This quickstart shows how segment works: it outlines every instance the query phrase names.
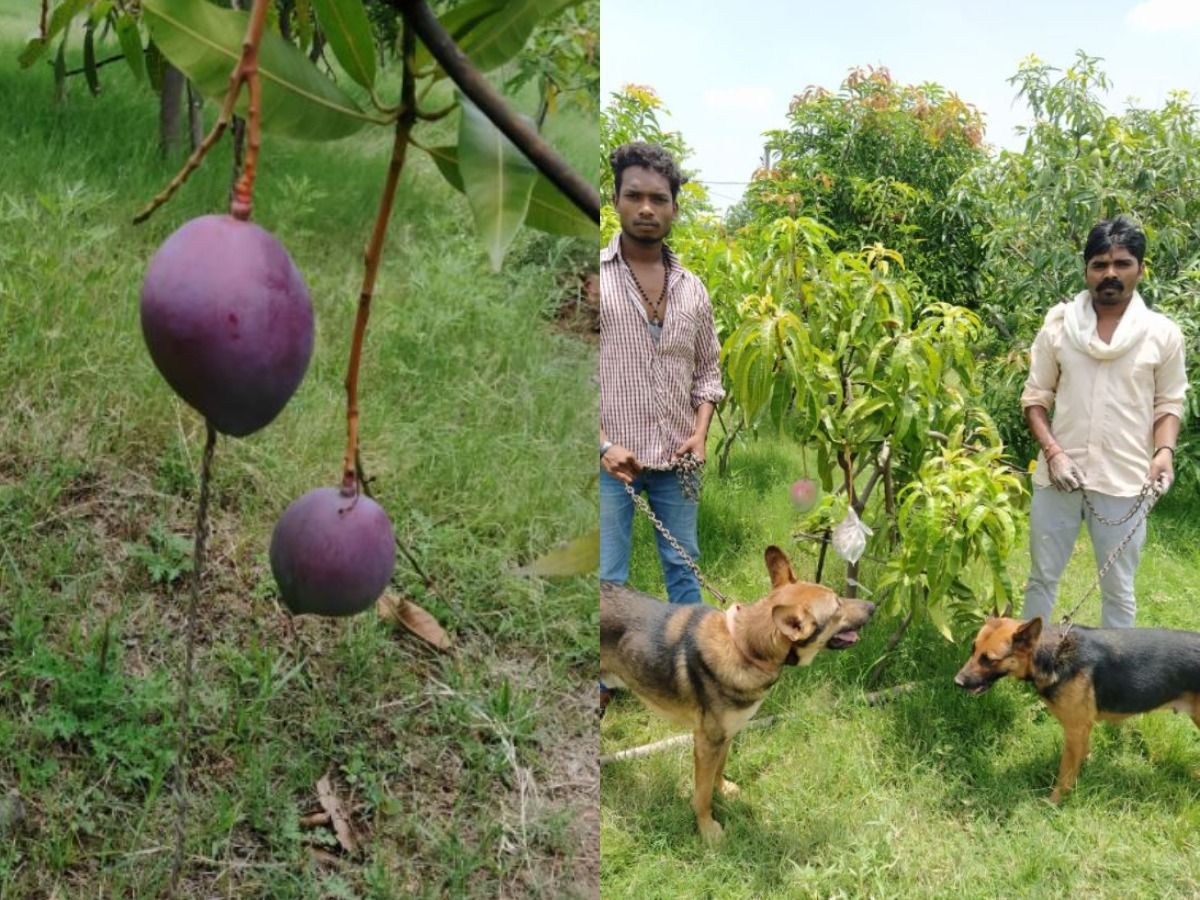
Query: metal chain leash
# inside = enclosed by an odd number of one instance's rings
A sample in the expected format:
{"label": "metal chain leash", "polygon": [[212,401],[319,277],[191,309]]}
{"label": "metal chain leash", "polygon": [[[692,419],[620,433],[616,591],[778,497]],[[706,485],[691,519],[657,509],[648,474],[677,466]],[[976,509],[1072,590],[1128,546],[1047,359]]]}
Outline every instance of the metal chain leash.
{"label": "metal chain leash", "polygon": [[1107,526],[1114,526],[1122,524],[1132,518],[1148,497],[1157,492],[1149,482],[1145,482],[1129,511],[1119,519],[1109,520],[1099,513],[1093,505],[1086,489],[1080,488],[1084,503],[1097,521]]}
{"label": "metal chain leash", "polygon": [[1157,486],[1147,483],[1143,487],[1141,492],[1129,512],[1118,520],[1108,520],[1098,514],[1088,498],[1085,490],[1082,495],[1085,503],[1097,520],[1106,525],[1110,526],[1122,524],[1127,521],[1144,505],[1143,513],[1129,532],[1111,553],[1098,572],[1096,579],[1075,605],[1062,619],[1060,624],[1066,625],[1063,636],[1067,635],[1074,623],[1072,618],[1087,599],[1099,586],[1103,578],[1132,540],[1138,530],[1148,518],[1153,507],[1163,494]]}
{"label": "metal chain leash", "polygon": [[[723,608],[728,606],[730,601],[703,576],[697,564],[655,514],[646,499],[636,492],[630,484],[622,485],[635,504],[650,520],[656,529],[679,555],[696,577],[700,584],[721,602]],[[658,471],[675,471],[685,498],[698,502],[701,493],[704,461],[689,452],[678,458],[674,463],[664,466],[642,466],[643,470]]]}

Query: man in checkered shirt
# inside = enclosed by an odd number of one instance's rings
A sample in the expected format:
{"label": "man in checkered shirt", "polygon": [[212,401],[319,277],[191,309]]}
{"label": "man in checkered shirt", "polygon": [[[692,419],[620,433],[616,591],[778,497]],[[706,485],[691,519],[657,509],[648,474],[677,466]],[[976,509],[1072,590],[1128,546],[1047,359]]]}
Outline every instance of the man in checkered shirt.
{"label": "man in checkered shirt", "polygon": [[[619,146],[610,156],[615,182],[613,202],[621,223],[621,231],[601,253],[600,380],[600,457],[601,581],[627,582],[634,506],[625,485],[645,494],[653,511],[693,559],[699,556],[696,528],[698,501],[685,496],[678,476],[668,467],[688,451],[703,461],[707,433],[716,403],[724,397],[719,370],[719,348],[710,300],[704,287],[664,243],[678,210],[677,198],[682,178],[674,160],[664,149],[641,142]],[[656,532],[668,599],[676,604],[702,601],[697,578],[676,551]]]}

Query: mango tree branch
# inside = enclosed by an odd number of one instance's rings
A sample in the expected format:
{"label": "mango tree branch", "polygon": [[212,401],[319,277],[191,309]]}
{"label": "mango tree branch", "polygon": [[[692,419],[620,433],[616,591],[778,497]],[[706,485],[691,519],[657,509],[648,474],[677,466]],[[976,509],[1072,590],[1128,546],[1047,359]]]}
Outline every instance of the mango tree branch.
{"label": "mango tree branch", "polygon": [[347,401],[347,443],[344,459],[341,491],[344,496],[356,495],[358,481],[356,466],[358,455],[358,419],[357,386],[362,347],[384,241],[399,177],[404,163],[411,130],[417,119],[417,109],[412,61],[415,49],[415,37],[412,27],[406,22],[402,39],[403,70],[401,92],[401,111],[396,123],[392,155],[372,234],[365,255],[365,265],[346,381]]}
{"label": "mango tree branch", "polygon": [[[217,120],[209,133],[188,159],[183,167],[162,192],[155,196],[132,220],[135,225],[145,221],[160,207],[166,203],[199,165],[206,154],[221,136],[230,122],[242,84],[249,81],[251,87],[250,112],[252,139],[255,143],[255,163],[257,156],[257,137],[259,104],[258,49],[264,25],[267,6],[266,0],[256,0],[252,9],[241,58],[230,75],[229,87]],[[246,169],[251,174],[245,188],[252,190],[253,171],[248,152]],[[231,205],[231,212],[238,210],[238,192],[235,187],[235,197]],[[248,203],[245,208],[245,219],[249,214]]]}
{"label": "mango tree branch", "polygon": [[555,150],[527,123],[514,112],[501,95],[480,73],[456,44],[424,0],[386,0],[390,6],[400,12],[411,25],[433,56],[462,91],[513,144],[569,199],[596,223],[600,222],[600,198],[597,190],[569,166]]}
{"label": "mango tree branch", "polygon": [[[253,189],[261,141],[261,81],[259,69],[259,47],[264,27],[267,3],[262,0],[255,0],[250,16],[250,23],[243,43],[241,59],[235,73],[240,82],[245,82],[248,88],[249,100],[247,114],[247,140],[245,161],[241,176],[234,189],[234,195],[230,205],[230,212],[235,218],[244,221],[249,219],[252,209]],[[236,96],[237,89],[236,85],[233,90]]]}

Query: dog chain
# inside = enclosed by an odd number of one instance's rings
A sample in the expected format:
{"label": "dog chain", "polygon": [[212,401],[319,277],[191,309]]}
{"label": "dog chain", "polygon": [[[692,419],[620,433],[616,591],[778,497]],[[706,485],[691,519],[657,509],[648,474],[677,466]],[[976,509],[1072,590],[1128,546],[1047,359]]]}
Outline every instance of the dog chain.
{"label": "dog chain", "polygon": [[[622,485],[639,509],[643,511],[657,530],[680,556],[702,585],[713,595],[720,600],[723,608],[727,607],[730,601],[703,576],[697,564],[654,513],[647,500],[634,490],[630,484]],[[685,498],[698,502],[702,485],[702,477],[704,461],[689,452],[680,457],[672,464],[664,466],[643,466],[644,470],[661,471],[675,471]]]}
{"label": "dog chain", "polygon": [[[1124,551],[1142,525],[1147,520],[1151,510],[1161,495],[1158,488],[1148,483],[1143,488],[1132,508],[1122,518],[1111,521],[1106,519],[1098,514],[1088,498],[1085,490],[1082,495],[1085,503],[1099,522],[1109,526],[1122,524],[1127,521],[1145,504],[1141,517],[1108,557],[1096,576],[1096,580],[1075,605],[1062,619],[1060,624],[1066,625],[1063,636],[1067,635],[1074,623],[1072,618],[1085,601],[1100,584],[1103,578],[1117,559]],[[1148,498],[1150,503],[1144,503]]]}
{"label": "dog chain", "polygon": [[1080,488],[1084,503],[1097,521],[1107,526],[1115,526],[1120,525],[1132,518],[1150,494],[1156,492],[1149,482],[1145,482],[1129,511],[1119,519],[1111,520],[1107,519],[1098,512],[1091,502],[1086,489]]}

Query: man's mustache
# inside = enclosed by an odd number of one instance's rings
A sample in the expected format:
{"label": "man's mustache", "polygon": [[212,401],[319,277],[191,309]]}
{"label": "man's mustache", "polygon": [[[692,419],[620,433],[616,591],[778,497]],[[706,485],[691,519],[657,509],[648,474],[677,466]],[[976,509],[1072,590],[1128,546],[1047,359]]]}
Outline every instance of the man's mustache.
{"label": "man's mustache", "polygon": [[1106,279],[1105,281],[1101,282],[1097,289],[1102,290],[1110,287],[1119,291],[1123,286],[1119,279]]}

